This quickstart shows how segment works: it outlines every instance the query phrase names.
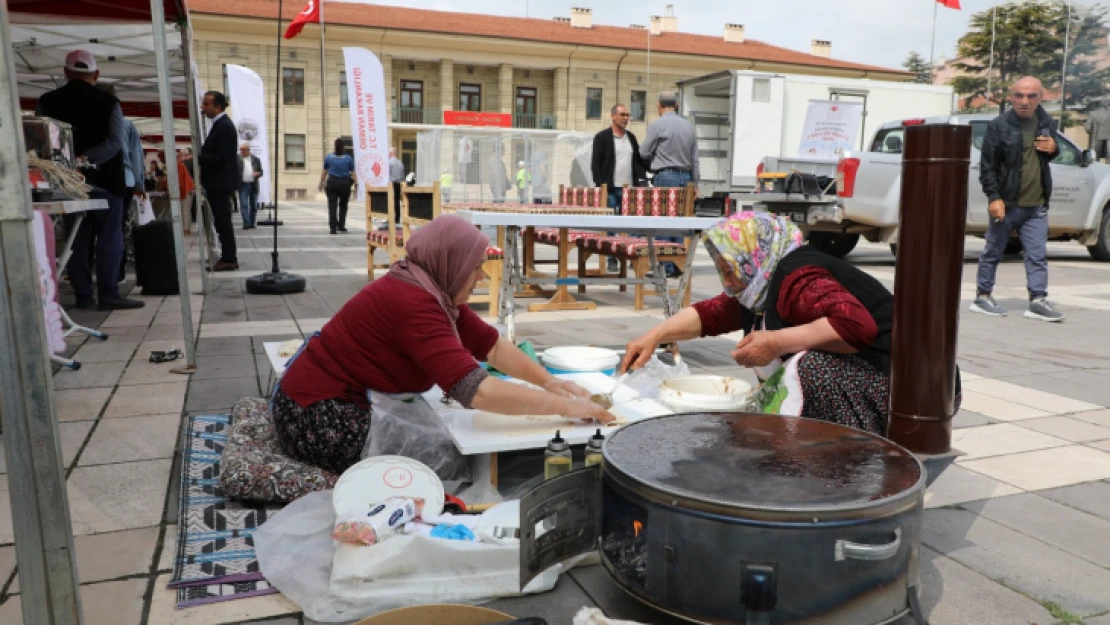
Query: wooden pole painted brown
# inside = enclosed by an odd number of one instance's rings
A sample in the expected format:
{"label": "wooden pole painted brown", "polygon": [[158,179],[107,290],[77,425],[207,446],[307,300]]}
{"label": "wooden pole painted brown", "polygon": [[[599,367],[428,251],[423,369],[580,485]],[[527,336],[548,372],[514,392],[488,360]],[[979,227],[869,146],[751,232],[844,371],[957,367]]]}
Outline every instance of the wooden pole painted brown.
{"label": "wooden pole painted brown", "polygon": [[905,128],[899,231],[894,293],[895,304],[892,349],[891,398],[887,437],[917,454],[946,454],[950,448],[955,389],[957,341],[970,163],[971,127],[952,125],[924,125]]}

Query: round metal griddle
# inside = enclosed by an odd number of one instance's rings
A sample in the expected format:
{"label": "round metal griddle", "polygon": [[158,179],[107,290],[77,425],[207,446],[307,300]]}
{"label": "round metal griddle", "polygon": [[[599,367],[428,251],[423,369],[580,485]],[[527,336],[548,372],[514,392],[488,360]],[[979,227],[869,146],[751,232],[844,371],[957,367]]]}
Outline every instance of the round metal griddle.
{"label": "round metal griddle", "polygon": [[757,511],[800,514],[875,509],[921,493],[925,475],[921,462],[903,448],[877,435],[830,423],[802,418],[740,413],[677,414],[633,423],[608,436],[604,446],[605,473],[610,477],[656,502],[723,514]]}

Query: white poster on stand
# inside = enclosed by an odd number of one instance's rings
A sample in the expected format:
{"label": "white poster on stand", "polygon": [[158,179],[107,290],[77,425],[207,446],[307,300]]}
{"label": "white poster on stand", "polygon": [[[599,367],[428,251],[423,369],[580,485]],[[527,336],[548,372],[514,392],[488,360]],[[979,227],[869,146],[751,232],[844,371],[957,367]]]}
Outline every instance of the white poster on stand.
{"label": "white poster on stand", "polygon": [[365,197],[365,186],[381,187],[389,184],[389,146],[387,121],[389,113],[389,103],[386,97],[383,68],[378,57],[364,48],[343,47],[346,70],[348,96],[356,173],[359,185],[359,197]]}
{"label": "white poster on stand", "polygon": [[33,232],[39,280],[43,302],[48,347],[51,354],[59,354],[65,351],[66,345],[59,304],[56,277],[54,235],[53,221],[41,211],[33,211]]}
{"label": "white poster on stand", "polygon": [[243,66],[226,64],[228,80],[229,115],[236,126],[240,142],[247,141],[250,145],[252,154],[261,160],[263,174],[259,181],[259,204],[267,204],[271,202],[271,168],[264,89],[263,81],[256,72]]}
{"label": "white poster on stand", "polygon": [[855,149],[858,142],[858,135],[862,120],[863,110],[863,102],[826,101],[810,100],[798,153],[799,157],[826,158],[838,158],[843,152]]}

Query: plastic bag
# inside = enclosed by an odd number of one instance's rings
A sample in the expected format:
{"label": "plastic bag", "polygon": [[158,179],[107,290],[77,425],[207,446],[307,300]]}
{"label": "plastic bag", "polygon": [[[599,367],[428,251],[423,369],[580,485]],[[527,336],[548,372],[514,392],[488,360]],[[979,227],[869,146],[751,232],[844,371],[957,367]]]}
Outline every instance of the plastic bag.
{"label": "plastic bag", "polygon": [[471,481],[466,458],[458,451],[443,420],[421,395],[387,395],[370,390],[371,418],[370,434],[362,454],[362,459],[384,455],[399,455],[419,461],[430,468],[444,481],[456,480]]}
{"label": "plastic bag", "polygon": [[[519,595],[519,548],[411,536],[397,536],[372,547],[353,547],[334,543],[330,537],[335,521],[332,503],[332,491],[319,491],[298,499],[272,516],[253,534],[256,553],[262,573],[271,584],[302,609],[307,617],[320,622],[350,622],[396,608],[433,603],[479,603],[499,597]],[[554,588],[560,573],[574,564],[572,559],[567,566],[555,565],[527,585],[525,593],[545,592]]]}
{"label": "plastic bag", "polygon": [[667,380],[690,375],[690,371],[684,361],[680,360],[676,365],[670,366],[665,364],[657,358],[653,358],[642,368],[633,372],[625,381],[624,385],[638,391],[642,397],[652,399],[658,396],[661,384]]}
{"label": "plastic bag", "polygon": [[143,197],[137,199],[138,210],[137,211],[137,222],[139,226],[145,225],[155,220],[155,216],[150,198],[144,195]]}

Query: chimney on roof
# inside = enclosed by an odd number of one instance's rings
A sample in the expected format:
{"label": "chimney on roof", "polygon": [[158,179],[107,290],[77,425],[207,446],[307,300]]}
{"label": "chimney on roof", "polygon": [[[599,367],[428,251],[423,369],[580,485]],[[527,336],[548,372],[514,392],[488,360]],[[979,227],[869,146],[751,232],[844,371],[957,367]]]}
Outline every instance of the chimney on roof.
{"label": "chimney on roof", "polygon": [[631,24],[628,28],[635,30],[644,30],[647,28],[643,25],[639,24]]}
{"label": "chimney on roof", "polygon": [[583,28],[587,29],[592,28],[592,9],[588,8],[572,7],[570,21],[572,28]]}
{"label": "chimney on roof", "polygon": [[662,34],[662,16],[650,16],[650,33],[654,36]]}
{"label": "chimney on roof", "polygon": [[568,24],[569,25],[571,21],[569,17],[554,17],[553,20],[557,22],[564,23]]}
{"label": "chimney on roof", "polygon": [[662,32],[678,32],[678,19],[674,14],[674,5],[672,4],[666,6],[665,14],[662,19]]}
{"label": "chimney on roof", "polygon": [[831,58],[831,42],[829,41],[814,39],[811,44],[811,55],[822,58]]}
{"label": "chimney on roof", "polygon": [[745,39],[745,27],[741,24],[733,24],[725,23],[724,40],[730,43],[743,43]]}

